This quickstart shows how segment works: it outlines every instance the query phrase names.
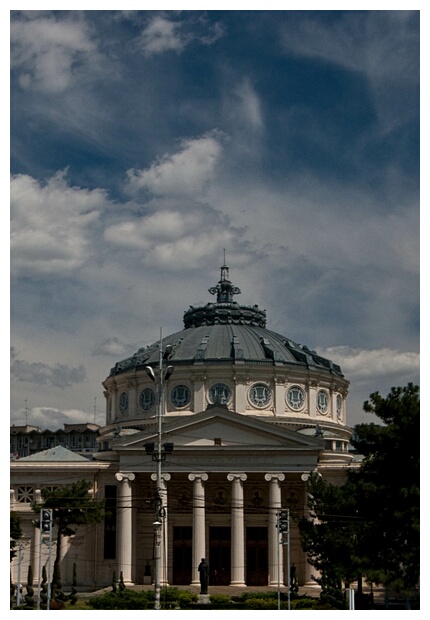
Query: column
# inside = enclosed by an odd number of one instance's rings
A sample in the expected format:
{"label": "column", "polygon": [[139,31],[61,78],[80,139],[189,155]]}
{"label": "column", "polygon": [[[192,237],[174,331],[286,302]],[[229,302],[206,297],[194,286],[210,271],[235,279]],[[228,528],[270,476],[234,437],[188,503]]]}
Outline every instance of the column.
{"label": "column", "polygon": [[193,473],[188,476],[189,480],[193,482],[193,511],[192,556],[192,578],[191,585],[199,585],[200,583],[198,568],[201,559],[206,557],[205,546],[205,495],[204,484],[208,479],[207,473]]}
{"label": "column", "polygon": [[269,488],[269,516],[268,520],[269,524],[268,535],[268,564],[269,568],[268,581],[268,586],[277,586],[279,577],[280,584],[284,584],[283,571],[283,548],[280,542],[280,535],[277,526],[277,516],[281,508],[281,491],[280,482],[285,481],[285,475],[281,473],[265,473],[265,480],[270,483]]}
{"label": "column", "polygon": [[[167,570],[168,562],[168,527],[167,504],[167,491],[166,482],[170,481],[171,476],[168,472],[161,475],[160,485],[161,507],[163,516],[162,521],[161,541],[160,550],[161,555],[160,568],[160,585],[164,586],[168,585],[168,574]],[[153,473],[151,476],[152,481],[157,481],[157,474]]]}
{"label": "column", "polygon": [[244,504],[243,483],[247,478],[246,473],[228,473],[227,478],[232,484],[231,526],[231,580],[230,585],[235,586],[245,586],[245,581],[244,524]]}
{"label": "column", "polygon": [[[318,585],[313,577],[320,574],[308,561],[308,557],[305,553],[305,560],[304,585],[307,587],[315,587]],[[308,492],[306,486],[306,484],[310,476],[308,473],[304,473],[301,475],[301,479],[304,483],[304,501],[303,508],[305,517],[309,519],[308,496]]]}
{"label": "column", "polygon": [[40,539],[41,535],[39,527],[34,527],[31,540],[30,557],[30,563],[32,567],[33,571],[33,578],[36,583],[39,578],[39,568],[40,546]]}
{"label": "column", "polygon": [[[30,562],[32,566],[33,572],[33,578],[36,583],[39,578],[39,566],[40,548],[40,544],[41,532],[40,527],[34,527],[32,533],[30,553]],[[43,503],[41,492],[41,488],[35,488],[35,503],[39,505]],[[40,520],[40,512],[39,514],[36,520]]]}
{"label": "column", "polygon": [[114,475],[119,482],[118,507],[118,531],[117,550],[118,572],[119,579],[121,571],[123,575],[123,580],[125,584],[132,584],[132,492],[131,483],[135,478],[135,473],[124,473],[120,472]]}

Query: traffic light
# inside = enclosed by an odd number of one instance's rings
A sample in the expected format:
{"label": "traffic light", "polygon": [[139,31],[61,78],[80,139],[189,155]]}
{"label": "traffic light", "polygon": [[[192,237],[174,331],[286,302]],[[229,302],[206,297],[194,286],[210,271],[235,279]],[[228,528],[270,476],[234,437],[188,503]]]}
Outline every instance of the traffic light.
{"label": "traffic light", "polygon": [[52,529],[52,510],[48,509],[42,509],[40,515],[40,522],[41,532],[46,533],[50,533]]}
{"label": "traffic light", "polygon": [[278,515],[278,526],[279,532],[287,532],[288,530],[289,525],[288,520],[289,522],[288,513],[285,511],[281,511]]}

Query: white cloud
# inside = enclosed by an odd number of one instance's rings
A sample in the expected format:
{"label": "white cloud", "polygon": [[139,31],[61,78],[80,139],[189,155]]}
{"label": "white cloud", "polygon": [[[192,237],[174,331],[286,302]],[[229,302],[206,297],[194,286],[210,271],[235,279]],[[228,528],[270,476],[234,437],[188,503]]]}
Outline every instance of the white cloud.
{"label": "white cloud", "polygon": [[222,152],[221,137],[216,131],[197,138],[184,140],[181,145],[181,150],[171,155],[166,155],[148,169],[140,170],[132,169],[127,172],[126,188],[131,194],[135,194],[144,189],[154,195],[163,196],[172,196],[196,198],[203,196],[208,185],[213,180]]}
{"label": "white cloud", "polygon": [[179,53],[183,51],[186,46],[196,42],[205,45],[211,45],[221,37],[224,33],[224,28],[219,21],[209,25],[203,13],[190,14],[192,15],[177,21],[169,19],[164,15],[159,14],[152,17],[142,32],[139,39],[139,46],[147,57],[169,51],[173,51]]}
{"label": "white cloud", "polygon": [[245,78],[237,85],[233,92],[233,100],[231,109],[235,119],[241,125],[246,125],[256,130],[261,130],[263,127],[263,122],[260,98],[259,97],[253,85],[249,79]]}
{"label": "white cloud", "polygon": [[50,93],[58,93],[66,90],[80,73],[82,66],[90,62],[94,64],[97,58],[97,47],[91,39],[90,31],[80,12],[75,12],[59,18],[42,12],[30,17],[28,13],[21,14],[19,19],[11,20],[11,67],[19,72],[19,80],[22,88],[46,91]]}
{"label": "white cloud", "polygon": [[180,24],[171,21],[160,16],[155,16],[149,23],[143,31],[140,38],[140,44],[145,54],[148,55],[164,52],[170,50],[181,52],[187,42],[180,32]]}
{"label": "white cloud", "polygon": [[221,247],[230,247],[239,242],[237,232],[230,228],[219,218],[218,214],[205,205],[178,212],[171,209],[159,211],[151,215],[135,220],[128,220],[108,227],[105,231],[105,240],[125,249],[137,250],[145,253],[145,265],[167,268],[172,272],[197,266],[199,260],[203,258],[207,260],[213,253],[219,254]]}
{"label": "white cloud", "polygon": [[343,372],[348,379],[356,382],[371,379],[376,383],[380,380],[391,375],[402,377],[409,377],[412,382],[419,375],[420,364],[420,358],[419,353],[395,350],[388,348],[370,350],[353,348],[348,346],[327,347],[325,350],[318,350],[318,353],[334,361],[341,366]]}
{"label": "white cloud", "polygon": [[106,193],[102,190],[89,190],[68,186],[64,172],[58,172],[44,185],[28,175],[14,175],[11,180],[11,269],[13,274],[21,276],[42,274],[71,272],[82,265],[91,253],[89,238],[90,230],[97,222],[100,214],[107,204]]}
{"label": "white cloud", "polygon": [[137,348],[133,345],[122,343],[117,337],[111,337],[102,342],[94,351],[93,354],[96,355],[120,356],[122,355],[129,354],[131,350]]}
{"label": "white cloud", "polygon": [[37,426],[42,429],[48,429],[52,431],[58,430],[63,428],[65,423],[70,424],[86,423],[92,421],[92,416],[87,412],[75,409],[67,409],[61,410],[56,408],[44,407],[33,407],[26,411],[22,409],[16,411],[11,418],[11,424],[19,425],[24,424],[26,419],[29,425]]}

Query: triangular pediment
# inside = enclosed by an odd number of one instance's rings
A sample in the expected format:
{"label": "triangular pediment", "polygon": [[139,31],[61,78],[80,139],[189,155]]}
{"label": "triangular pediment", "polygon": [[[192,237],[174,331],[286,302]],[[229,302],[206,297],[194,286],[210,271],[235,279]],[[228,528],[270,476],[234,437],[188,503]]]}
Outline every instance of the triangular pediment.
{"label": "triangular pediment", "polygon": [[[314,451],[322,448],[321,440],[306,436],[295,431],[276,426],[265,420],[230,411],[223,407],[214,407],[187,417],[163,421],[162,432],[162,441],[174,443],[175,448],[199,448],[220,445],[227,448],[238,449],[252,449],[253,447],[278,449],[283,448],[291,450],[297,449]],[[145,443],[156,442],[157,438],[157,430],[155,426],[148,430],[139,432],[127,437],[120,437],[114,442],[113,447],[116,451],[143,449]]]}

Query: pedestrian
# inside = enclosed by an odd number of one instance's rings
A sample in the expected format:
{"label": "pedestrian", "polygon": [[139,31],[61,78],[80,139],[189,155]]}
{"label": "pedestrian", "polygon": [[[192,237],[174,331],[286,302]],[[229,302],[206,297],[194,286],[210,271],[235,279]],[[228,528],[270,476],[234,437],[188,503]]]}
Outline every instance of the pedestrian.
{"label": "pedestrian", "polygon": [[201,590],[200,594],[207,594],[208,592],[209,574],[209,566],[205,558],[202,558],[198,568],[198,570],[200,574],[200,578]]}

